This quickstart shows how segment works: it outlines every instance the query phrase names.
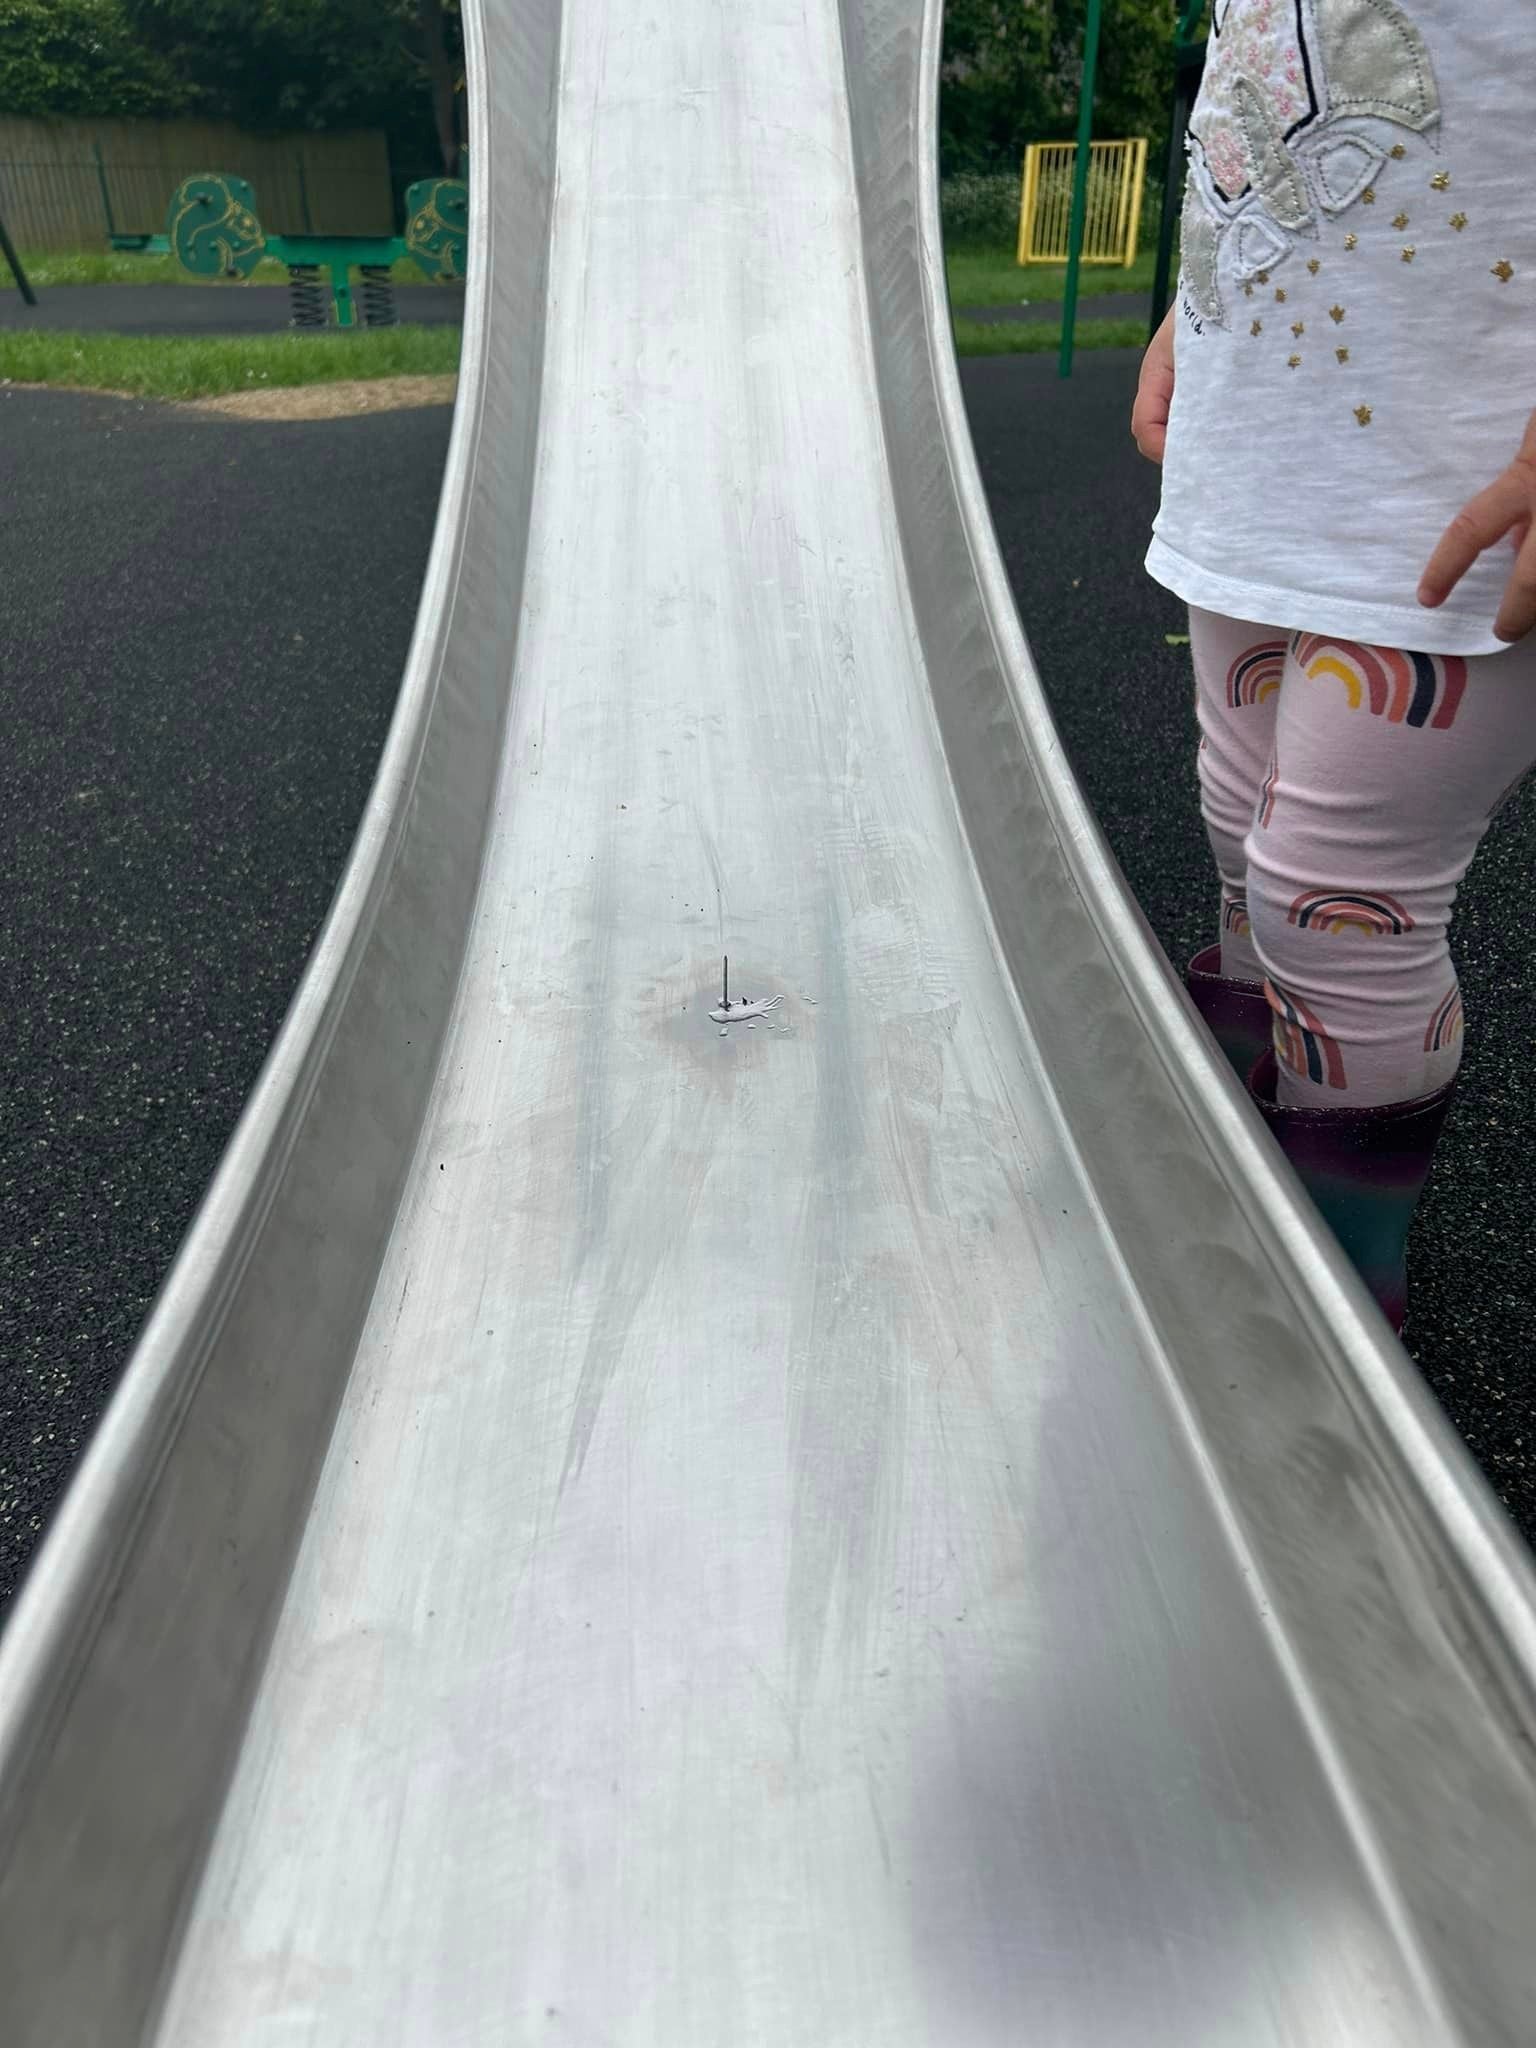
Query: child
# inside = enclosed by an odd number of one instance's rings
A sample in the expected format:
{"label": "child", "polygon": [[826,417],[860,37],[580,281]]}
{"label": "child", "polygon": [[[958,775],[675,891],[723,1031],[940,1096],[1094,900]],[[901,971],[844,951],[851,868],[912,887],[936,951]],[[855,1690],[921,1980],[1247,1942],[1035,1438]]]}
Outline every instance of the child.
{"label": "child", "polygon": [[1145,359],[1131,427],[1142,452],[1165,468],[1148,572],[1188,603],[1199,718],[1202,809],[1221,879],[1221,939],[1190,963],[1190,991],[1395,1328],[1403,1323],[1405,1237],[1455,1084],[1463,1017],[1446,935],[1456,889],[1489,822],[1536,755],[1536,418],[1536,207],[1529,198],[1530,99],[1536,80],[1536,7],[1519,0],[1214,0],[1205,74],[1190,126],[1179,296]]}

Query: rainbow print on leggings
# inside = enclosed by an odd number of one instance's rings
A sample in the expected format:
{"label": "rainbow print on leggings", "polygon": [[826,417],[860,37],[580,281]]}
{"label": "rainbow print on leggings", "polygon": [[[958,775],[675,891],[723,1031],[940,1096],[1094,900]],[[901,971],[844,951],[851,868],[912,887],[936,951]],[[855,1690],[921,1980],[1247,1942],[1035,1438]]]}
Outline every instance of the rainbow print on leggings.
{"label": "rainbow print on leggings", "polygon": [[1299,665],[1310,679],[1334,678],[1344,684],[1350,710],[1367,707],[1370,714],[1394,722],[1446,731],[1453,724],[1467,684],[1467,665],[1464,657],[1418,653],[1365,645],[1314,635],[1300,635],[1293,649]]}
{"label": "rainbow print on leggings", "polygon": [[1347,1086],[1341,1049],[1324,1029],[1316,1016],[1285,990],[1267,978],[1264,989],[1273,1015],[1273,1044],[1276,1057],[1299,1076],[1340,1090]]}
{"label": "rainbow print on leggings", "polygon": [[1287,650],[1286,642],[1264,642],[1247,650],[1231,665],[1227,680],[1227,700],[1229,708],[1240,708],[1263,702],[1279,690],[1283,674]]}
{"label": "rainbow print on leggings", "polygon": [[1278,759],[1272,759],[1260,787],[1257,814],[1257,822],[1260,829],[1267,829],[1270,824],[1275,804],[1278,775]]}
{"label": "rainbow print on leggings", "polygon": [[1224,901],[1222,912],[1222,928],[1224,933],[1245,938],[1251,936],[1251,921],[1245,896],[1235,895]]}
{"label": "rainbow print on leggings", "polygon": [[1424,1052],[1439,1051],[1457,1042],[1462,1035],[1464,1026],[1464,1013],[1459,987],[1454,987],[1437,1006],[1431,1018],[1424,1042]]}
{"label": "rainbow print on leggings", "polygon": [[1356,933],[1368,936],[1404,933],[1415,928],[1412,918],[1398,901],[1384,894],[1319,889],[1302,892],[1287,911],[1289,924],[1337,935]]}

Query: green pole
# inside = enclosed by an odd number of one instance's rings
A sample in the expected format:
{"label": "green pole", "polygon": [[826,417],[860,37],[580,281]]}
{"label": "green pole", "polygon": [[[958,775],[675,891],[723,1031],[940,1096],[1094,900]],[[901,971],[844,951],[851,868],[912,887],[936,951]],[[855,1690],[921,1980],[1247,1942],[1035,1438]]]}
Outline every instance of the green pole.
{"label": "green pole", "polygon": [[1060,376],[1067,379],[1071,375],[1081,252],[1084,235],[1093,110],[1093,97],[1101,13],[1101,0],[1088,0],[1072,205],[1070,221],[1068,266],[1063,311]]}
{"label": "green pole", "polygon": [[99,141],[93,141],[92,147],[100,193],[106,222],[107,237],[110,243],[116,235],[115,221],[112,208],[109,188]]}
{"label": "green pole", "polygon": [[37,306],[37,300],[3,220],[0,218],[0,256],[3,256],[13,275],[18,289],[25,304],[31,307]]}
{"label": "green pole", "polygon": [[345,260],[333,260],[330,265],[331,286],[337,317],[337,325],[341,328],[351,328],[355,323],[355,310],[350,278],[350,263]]}

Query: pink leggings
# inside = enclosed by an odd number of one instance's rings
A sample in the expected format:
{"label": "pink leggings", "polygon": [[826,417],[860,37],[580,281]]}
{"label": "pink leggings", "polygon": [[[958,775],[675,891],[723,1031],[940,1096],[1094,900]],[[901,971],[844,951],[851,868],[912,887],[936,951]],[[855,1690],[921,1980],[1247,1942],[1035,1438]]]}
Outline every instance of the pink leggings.
{"label": "pink leggings", "polygon": [[1464,1019],[1446,934],[1457,888],[1492,817],[1536,759],[1536,636],[1498,654],[1468,658],[1404,652],[1280,629],[1190,609],[1191,642],[1198,693],[1202,810],[1221,879],[1222,972],[1265,983],[1274,1017],[1280,1101],[1287,1106],[1371,1106],[1412,1100],[1444,1086],[1459,1066]]}

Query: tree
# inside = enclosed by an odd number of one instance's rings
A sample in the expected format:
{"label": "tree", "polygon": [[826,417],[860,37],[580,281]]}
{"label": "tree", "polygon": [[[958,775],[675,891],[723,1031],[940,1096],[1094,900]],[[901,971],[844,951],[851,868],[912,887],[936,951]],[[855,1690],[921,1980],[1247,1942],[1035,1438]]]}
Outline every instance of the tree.
{"label": "tree", "polygon": [[416,59],[426,74],[431,95],[436,132],[446,175],[457,175],[462,167],[465,101],[464,54],[458,0],[416,0]]}
{"label": "tree", "polygon": [[457,0],[119,0],[140,39],[193,85],[199,112],[258,130],[378,125],[390,130],[393,138],[434,134],[445,172],[457,170],[462,143],[463,55]]}
{"label": "tree", "polygon": [[[1068,139],[1075,130],[1087,0],[951,0],[946,15],[942,74],[941,153],[945,172],[1017,170],[1028,141]],[[1147,135],[1158,148],[1166,135],[1172,68],[1172,43],[1178,12],[1175,0],[1104,0],[1095,119],[1096,133],[1106,136]]]}
{"label": "tree", "polygon": [[1105,136],[1147,135],[1155,159],[1166,140],[1173,83],[1173,44],[1180,8],[1173,0],[1106,0],[1096,92],[1096,131]]}
{"label": "tree", "polygon": [[1050,75],[1054,33],[1054,7],[1049,0],[951,0],[945,13],[940,132],[942,166],[946,173],[1014,168],[1025,140],[1051,138],[1060,126],[1060,96]]}
{"label": "tree", "polygon": [[151,118],[185,113],[194,98],[193,90],[162,57],[139,42],[117,0],[0,0],[0,112],[22,117]]}

